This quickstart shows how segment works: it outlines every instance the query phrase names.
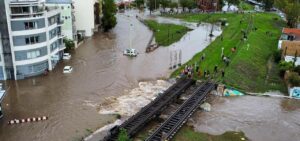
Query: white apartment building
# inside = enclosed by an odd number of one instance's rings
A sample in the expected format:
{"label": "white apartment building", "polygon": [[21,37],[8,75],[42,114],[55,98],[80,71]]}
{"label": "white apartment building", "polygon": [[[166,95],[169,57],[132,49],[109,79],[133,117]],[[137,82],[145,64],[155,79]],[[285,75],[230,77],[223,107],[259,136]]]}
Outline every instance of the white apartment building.
{"label": "white apartment building", "polygon": [[45,6],[44,0],[0,0],[0,14],[4,16],[0,17],[1,26],[0,24],[0,31],[2,34],[1,38],[3,47],[2,46],[5,67],[4,78],[11,79],[21,79],[42,74],[47,70],[51,71],[62,57],[63,51],[65,48],[63,41],[64,36],[62,33],[62,28],[63,22],[60,15],[61,11],[59,7],[53,7]]}
{"label": "white apartment building", "polygon": [[[2,40],[1,40],[0,41],[0,80],[6,80],[6,78],[4,74],[5,70],[5,67],[3,53],[3,49]],[[0,32],[0,39],[1,39],[1,34]]]}

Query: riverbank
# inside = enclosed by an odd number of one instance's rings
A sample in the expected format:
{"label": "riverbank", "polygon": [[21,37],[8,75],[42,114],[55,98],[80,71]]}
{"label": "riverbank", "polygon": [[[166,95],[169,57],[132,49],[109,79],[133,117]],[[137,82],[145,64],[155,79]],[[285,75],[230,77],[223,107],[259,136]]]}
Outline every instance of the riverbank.
{"label": "riverbank", "polygon": [[179,133],[175,135],[174,140],[175,141],[244,141],[248,140],[244,133],[242,132],[226,132],[220,135],[213,135],[205,133],[196,132],[191,128],[193,127],[183,126]]}
{"label": "riverbank", "polygon": [[[269,13],[239,14],[234,13],[224,14],[218,13],[216,14],[189,14],[171,15],[167,17],[178,18],[190,22],[207,22],[214,23],[221,20],[227,21],[228,25],[223,27],[223,34],[219,37],[201,52],[196,54],[190,61],[174,72],[171,76],[174,77],[178,75],[185,65],[190,65],[199,64],[201,72],[207,71],[214,72],[214,68],[217,64],[219,72],[224,69],[225,75],[223,79],[220,73],[218,73],[214,79],[225,84],[247,92],[265,92],[271,90],[279,90],[286,93],[286,88],[282,80],[279,76],[279,69],[275,64],[273,68],[267,68],[268,61],[277,49],[278,38],[280,37],[282,28],[284,24],[277,15]],[[222,61],[222,51],[224,56],[231,59],[228,66]],[[200,58],[205,55],[205,60],[200,63]],[[203,76],[194,76],[198,79],[203,79]],[[267,76],[273,77],[271,79]],[[246,38],[244,39],[244,33]],[[266,34],[268,32],[271,34]]]}
{"label": "riverbank", "polygon": [[192,30],[184,26],[172,24],[165,24],[159,23],[153,20],[145,20],[145,24],[154,32],[155,40],[159,46],[168,46],[180,40],[187,32]]}

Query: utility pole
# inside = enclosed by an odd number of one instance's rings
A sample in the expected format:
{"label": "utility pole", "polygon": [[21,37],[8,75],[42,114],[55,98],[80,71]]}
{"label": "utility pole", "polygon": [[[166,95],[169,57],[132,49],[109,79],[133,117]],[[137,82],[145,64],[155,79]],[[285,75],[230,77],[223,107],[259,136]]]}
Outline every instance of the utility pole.
{"label": "utility pole", "polygon": [[129,27],[130,33],[129,31],[130,37],[130,48],[132,48],[132,42],[131,35],[132,37],[131,32],[133,24],[131,22],[130,24],[130,29]]}
{"label": "utility pole", "polygon": [[170,25],[168,25],[168,43],[170,43],[170,38],[169,40],[170,36]]}

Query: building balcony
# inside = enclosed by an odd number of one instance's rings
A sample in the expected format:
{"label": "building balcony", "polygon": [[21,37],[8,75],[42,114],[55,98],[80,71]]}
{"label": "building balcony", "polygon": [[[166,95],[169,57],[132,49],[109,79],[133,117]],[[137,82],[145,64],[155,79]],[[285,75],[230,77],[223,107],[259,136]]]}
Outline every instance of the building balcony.
{"label": "building balcony", "polygon": [[47,46],[47,42],[40,42],[42,43],[31,44],[20,46],[14,46],[14,51],[19,51],[28,50],[40,48]]}
{"label": "building balcony", "polygon": [[58,26],[62,26],[64,24],[64,20],[58,20],[57,23]]}
{"label": "building balcony", "polygon": [[59,51],[61,51],[65,49],[66,49],[66,47],[64,43],[63,42],[60,46],[59,44]]}
{"label": "building balcony", "polygon": [[49,59],[49,57],[50,56],[47,55],[39,57],[26,60],[16,61],[15,60],[15,65],[19,66],[23,65],[34,64],[41,62],[45,62],[44,61]]}
{"label": "building balcony", "polygon": [[59,39],[62,39],[66,36],[61,33],[59,33],[57,34]]}
{"label": "building balcony", "polygon": [[34,5],[42,3],[39,1],[41,0],[10,0],[10,3],[9,3],[11,7],[16,6],[18,6],[23,5],[21,6],[26,5]]}
{"label": "building balcony", "polygon": [[32,35],[33,34],[45,33],[47,31],[46,28],[41,28],[37,29],[35,28],[31,28],[33,29],[29,29],[18,31],[12,31],[12,35],[15,36]]}
{"label": "building balcony", "polygon": [[41,12],[36,12],[30,13],[26,12],[20,13],[14,13],[10,14],[12,20],[13,19],[17,19],[30,18],[34,18],[43,17],[44,15],[44,11],[39,11]]}

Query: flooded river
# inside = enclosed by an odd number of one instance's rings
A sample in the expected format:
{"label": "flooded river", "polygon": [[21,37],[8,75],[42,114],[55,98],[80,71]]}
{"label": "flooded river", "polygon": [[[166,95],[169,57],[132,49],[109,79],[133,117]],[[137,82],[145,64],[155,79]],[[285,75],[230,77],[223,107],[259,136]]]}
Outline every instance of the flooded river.
{"label": "flooded river", "polygon": [[193,120],[193,124],[195,127],[196,131],[203,132],[211,134],[218,135],[222,134],[227,131],[243,131],[250,140],[255,141],[300,141],[300,101],[296,100],[277,98],[260,97],[248,96],[243,97],[225,98],[220,97],[216,97],[212,104],[212,112],[198,112],[194,115]]}

